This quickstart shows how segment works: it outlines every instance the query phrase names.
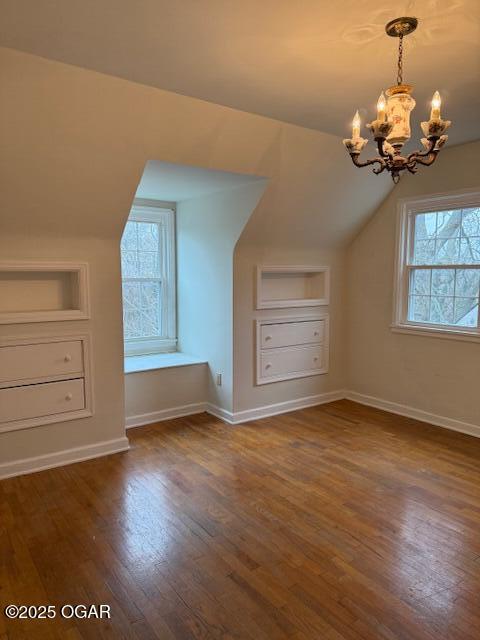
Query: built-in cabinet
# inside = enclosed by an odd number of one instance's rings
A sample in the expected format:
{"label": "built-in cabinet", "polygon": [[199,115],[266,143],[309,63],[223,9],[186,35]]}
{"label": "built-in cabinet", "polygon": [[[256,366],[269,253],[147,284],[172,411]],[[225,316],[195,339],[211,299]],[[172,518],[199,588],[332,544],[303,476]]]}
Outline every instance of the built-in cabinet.
{"label": "built-in cabinet", "polygon": [[256,288],[256,309],[263,309],[320,306],[329,304],[330,282],[330,271],[328,266],[306,266],[302,265],[280,266],[274,266],[258,265],[257,269]]}
{"label": "built-in cabinet", "polygon": [[329,321],[327,313],[316,316],[306,316],[291,318],[286,317],[276,318],[261,318],[256,320],[256,350],[257,354],[256,369],[256,381],[258,385],[326,373],[328,369]]}
{"label": "built-in cabinet", "polygon": [[0,341],[0,432],[22,429],[50,423],[81,418],[92,415],[93,407],[90,360],[90,339],[88,334],[77,336],[67,336],[16,338],[4,339]]}
{"label": "built-in cabinet", "polygon": [[15,324],[88,319],[90,317],[88,265],[84,263],[44,261],[43,262],[1,261],[0,266],[0,324]]}
{"label": "built-in cabinet", "polygon": [[[293,317],[286,315],[279,317],[264,316],[256,318],[256,383],[259,385],[326,373],[328,369],[329,351],[329,316],[326,311],[315,315],[311,309],[307,315]],[[259,264],[256,269],[256,285],[255,308],[261,313],[266,309],[282,309],[320,307],[328,305],[330,301],[330,270],[328,266],[282,265],[268,266]]]}
{"label": "built-in cabinet", "polygon": [[[90,334],[66,335],[62,331],[47,337],[40,327],[38,334],[25,337],[0,338],[0,432],[10,431],[90,416],[93,412],[92,384],[90,361]],[[75,262],[39,261],[1,261],[0,266],[0,325],[7,324],[39,323],[84,320],[90,318],[88,263]]]}

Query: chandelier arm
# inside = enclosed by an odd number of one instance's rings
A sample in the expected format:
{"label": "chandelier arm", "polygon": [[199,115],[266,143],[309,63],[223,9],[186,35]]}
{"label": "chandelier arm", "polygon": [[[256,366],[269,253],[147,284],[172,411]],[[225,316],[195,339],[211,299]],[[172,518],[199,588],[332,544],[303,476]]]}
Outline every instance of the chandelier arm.
{"label": "chandelier arm", "polygon": [[438,136],[432,136],[429,140],[429,148],[423,152],[419,151],[415,151],[410,154],[407,158],[407,162],[409,162],[413,159],[421,157],[428,157],[434,150],[437,142],[439,138]]}
{"label": "chandelier arm", "polygon": [[391,156],[384,149],[384,144],[385,138],[377,137],[379,138],[375,138],[376,141],[379,154],[382,158],[388,158]]}
{"label": "chandelier arm", "polygon": [[353,163],[358,167],[363,167],[376,164],[377,162],[380,166],[378,168],[374,168],[373,171],[377,174],[382,172],[386,167],[386,163],[384,159],[380,157],[364,161],[360,161],[358,152],[350,155]]}
{"label": "chandelier arm", "polygon": [[434,150],[426,159],[423,159],[423,157],[424,156],[415,158],[415,163],[421,164],[425,166],[429,166],[433,164],[437,157],[438,153],[439,152]]}

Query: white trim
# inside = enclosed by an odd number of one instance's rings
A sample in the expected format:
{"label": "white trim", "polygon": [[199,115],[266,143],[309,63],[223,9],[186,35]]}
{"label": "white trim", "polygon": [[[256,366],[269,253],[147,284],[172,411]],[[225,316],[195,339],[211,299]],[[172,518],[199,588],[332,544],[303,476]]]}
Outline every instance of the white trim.
{"label": "white trim", "polygon": [[[0,338],[0,347],[6,346],[42,344],[54,342],[61,342],[80,341],[82,345],[83,365],[83,373],[72,375],[65,375],[47,376],[41,378],[32,379],[21,381],[25,384],[35,384],[74,379],[83,379],[84,387],[85,407],[79,410],[13,421],[4,424],[0,423],[0,433],[13,431],[89,417],[94,416],[94,390],[93,369],[91,357],[92,349],[92,337],[90,331],[82,334],[60,334],[36,336],[13,336]],[[0,384],[2,389],[18,386],[18,380],[13,382]]]}
{"label": "white trim", "polygon": [[208,403],[207,408],[207,412],[226,421],[230,424],[237,425],[249,421],[281,414],[301,409],[315,406],[339,400],[345,398],[345,391],[338,390],[301,398],[263,406],[237,412],[230,412],[215,405]]}
{"label": "white trim", "polygon": [[207,409],[207,403],[202,402],[200,403],[194,403],[143,414],[135,415],[126,417],[125,425],[127,429],[155,423],[176,418],[192,415],[205,412]]}
{"label": "white trim", "polygon": [[241,424],[245,422],[327,403],[345,398],[345,392],[340,390],[315,395],[259,407],[234,413],[211,403],[205,402],[184,405],[145,414],[130,416],[126,418],[126,429],[136,427],[195,414],[206,412],[232,425]]}
{"label": "white trim", "polygon": [[[161,259],[160,276],[151,279],[161,281],[161,303],[160,307],[161,319],[161,325],[165,335],[143,338],[134,338],[124,339],[124,349],[126,355],[140,355],[175,351],[177,346],[176,303],[176,253],[175,222],[176,210],[175,203],[163,203],[145,199],[135,199],[132,206],[127,222],[150,222],[158,225],[159,233],[159,240],[158,253]],[[122,283],[142,279],[127,277],[122,275]]]}
{"label": "white trim", "polygon": [[174,368],[186,366],[203,365],[207,364],[207,360],[179,352],[173,352],[171,353],[165,353],[149,354],[138,356],[126,356],[124,359],[124,374],[127,375],[134,373],[144,372],[170,368]]}
{"label": "white trim", "polygon": [[400,199],[397,204],[396,239],[396,250],[394,274],[393,314],[391,330],[399,333],[423,335],[431,337],[441,337],[449,339],[476,341],[480,341],[480,327],[459,327],[455,325],[437,325],[430,323],[420,323],[411,321],[407,319],[408,309],[409,281],[412,269],[431,268],[479,269],[480,265],[473,264],[465,265],[458,264],[452,265],[445,264],[439,265],[415,265],[409,264],[413,238],[414,226],[411,221],[412,217],[421,213],[473,206],[478,206],[480,202],[480,191],[476,188],[466,190]]}
{"label": "white trim", "polygon": [[389,412],[431,424],[440,427],[478,437],[480,437],[480,426],[431,413],[413,407],[352,391],[346,391],[344,397],[349,400]]}
{"label": "white trim", "polygon": [[0,324],[18,324],[55,321],[85,320],[90,318],[90,300],[89,267],[88,263],[81,262],[33,261],[0,261],[0,272],[25,272],[40,273],[44,272],[69,273],[76,274],[75,292],[71,292],[76,300],[78,308],[70,309],[62,309],[45,311],[33,310],[29,311],[5,312],[0,311]]}
{"label": "white trim", "polygon": [[64,450],[62,451],[28,458],[0,464],[0,479],[32,473],[52,468],[66,465],[129,450],[129,442],[127,437],[124,436],[119,438]]}
{"label": "white trim", "polygon": [[[272,266],[264,265],[257,265],[256,270],[256,309],[288,308],[318,306],[328,305],[330,302],[330,266],[324,266],[286,265],[281,266],[277,265]],[[288,299],[278,300],[264,300],[262,294],[262,276],[267,273],[291,274],[298,273],[312,274],[315,273],[324,273],[324,296],[320,298]]]}
{"label": "white trim", "polygon": [[473,333],[468,331],[454,330],[450,328],[436,325],[432,325],[427,328],[427,325],[419,324],[400,324],[391,324],[391,329],[393,333],[406,334],[437,338],[473,342],[480,342],[480,332]]}
{"label": "white trim", "polygon": [[236,424],[234,420],[234,414],[229,411],[211,403],[206,403],[206,409],[207,413],[216,417],[231,425]]}

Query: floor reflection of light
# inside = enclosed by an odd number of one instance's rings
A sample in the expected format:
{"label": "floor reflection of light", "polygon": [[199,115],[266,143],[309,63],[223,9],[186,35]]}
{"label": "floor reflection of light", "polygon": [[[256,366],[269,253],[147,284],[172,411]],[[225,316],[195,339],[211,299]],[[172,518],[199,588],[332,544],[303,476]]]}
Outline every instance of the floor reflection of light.
{"label": "floor reflection of light", "polygon": [[173,514],[173,506],[167,495],[167,489],[161,481],[161,475],[156,471],[151,473],[145,472],[140,476],[128,479],[121,497],[121,505],[117,527],[117,541],[124,563],[147,564],[160,562],[172,557],[175,553],[176,539],[178,535],[172,522]]}
{"label": "floor reflection of light", "polygon": [[391,568],[392,584],[408,599],[420,600],[428,597],[428,605],[432,610],[437,608],[445,612],[455,604],[456,594],[454,588],[461,580],[461,575],[454,563],[455,555],[462,551],[465,532],[457,520],[447,513],[439,511],[434,507],[408,497],[399,497],[395,510],[397,518],[393,525],[395,529],[395,535],[393,539],[396,549],[393,549]]}

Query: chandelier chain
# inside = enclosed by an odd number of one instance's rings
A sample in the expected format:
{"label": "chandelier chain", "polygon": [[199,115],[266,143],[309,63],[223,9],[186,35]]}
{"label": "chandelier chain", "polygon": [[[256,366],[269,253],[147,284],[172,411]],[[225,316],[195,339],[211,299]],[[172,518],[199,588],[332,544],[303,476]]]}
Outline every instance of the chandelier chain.
{"label": "chandelier chain", "polygon": [[398,61],[397,70],[397,85],[401,85],[403,82],[403,34],[400,34],[399,39]]}

